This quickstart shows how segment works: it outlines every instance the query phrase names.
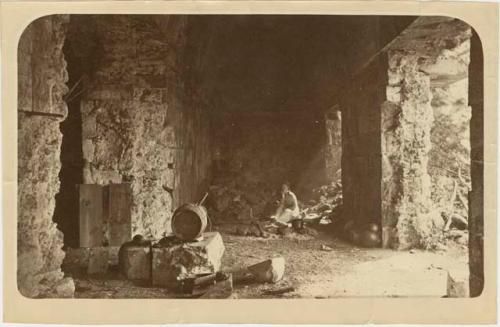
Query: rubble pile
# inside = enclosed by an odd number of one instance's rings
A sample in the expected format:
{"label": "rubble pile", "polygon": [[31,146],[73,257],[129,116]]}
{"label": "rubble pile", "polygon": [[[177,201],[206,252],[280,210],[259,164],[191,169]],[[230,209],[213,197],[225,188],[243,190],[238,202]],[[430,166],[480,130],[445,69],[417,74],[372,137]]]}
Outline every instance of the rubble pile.
{"label": "rubble pile", "polygon": [[267,237],[267,233],[276,233],[275,230],[264,229],[267,224],[266,218],[273,214],[276,209],[277,192],[267,185],[259,182],[255,183],[238,183],[231,181],[230,182],[213,185],[209,187],[209,195],[207,199],[206,204],[210,222],[210,227],[225,233],[244,236]]}
{"label": "rubble pile", "polygon": [[306,204],[301,205],[303,219],[310,222],[315,222],[324,224],[331,223],[340,217],[342,210],[342,185],[340,181],[337,181],[330,184],[321,186],[313,190],[315,197]]}
{"label": "rubble pile", "polygon": [[314,236],[318,234],[305,225],[328,224],[340,217],[342,205],[342,184],[338,181],[312,189],[312,199],[306,202],[298,202],[301,210],[300,218],[303,224],[294,223],[288,228],[279,227],[269,217],[275,213],[280,197],[278,191],[263,183],[243,183],[231,182],[210,186],[208,198],[206,204],[211,223],[217,231],[243,236],[267,237],[271,234],[285,236],[293,232]]}
{"label": "rubble pile", "polygon": [[247,185],[238,187],[235,183],[225,185],[212,185],[209,189],[209,198],[207,202],[207,206],[208,212],[213,224],[219,224],[227,222],[243,221],[247,221],[260,218],[271,215],[276,207],[273,200],[277,199],[276,194],[264,185],[257,184],[253,185]]}

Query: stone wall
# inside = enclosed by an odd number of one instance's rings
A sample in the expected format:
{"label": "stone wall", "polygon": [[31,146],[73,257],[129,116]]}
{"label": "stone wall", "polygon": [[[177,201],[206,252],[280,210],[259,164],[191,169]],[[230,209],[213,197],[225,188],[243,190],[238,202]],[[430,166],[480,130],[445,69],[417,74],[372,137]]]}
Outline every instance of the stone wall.
{"label": "stone wall", "polygon": [[[393,42],[388,50],[389,62],[387,100],[382,107],[382,218],[383,227],[389,232],[385,235],[386,243],[401,249],[417,246],[431,248],[437,245],[443,226],[442,211],[432,193],[437,187],[432,188],[429,161],[436,165],[439,157],[446,151],[450,152],[454,158],[459,156],[459,150],[437,148],[437,144],[444,145],[465,135],[468,117],[463,92],[467,91],[462,85],[458,84],[459,99],[453,99],[449,85],[461,80],[468,64],[468,48],[467,41],[470,36],[470,29],[467,24],[453,18],[439,17],[426,17],[418,19]],[[435,113],[441,124],[450,123],[456,127],[439,135],[439,126],[435,122]],[[454,102],[453,115],[445,110],[442,105],[443,99]],[[444,160],[450,166],[454,166],[451,157]],[[441,176],[434,171],[434,182]],[[467,148],[467,144],[461,144],[460,147]],[[437,96],[432,106],[433,95]],[[432,134],[433,125],[437,128]]]}
{"label": "stone wall", "polygon": [[67,297],[73,295],[74,285],[72,280],[64,277],[60,267],[64,257],[62,234],[52,220],[55,203],[55,196],[59,190],[60,152],[62,136],[59,129],[59,124],[67,116],[67,109],[62,97],[67,91],[67,80],[66,65],[62,51],[65,35],[65,28],[68,22],[68,16],[48,16],[39,19],[29,25],[22,35],[18,47],[18,210],[17,274],[18,288],[23,295],[29,297]]}
{"label": "stone wall", "polygon": [[331,109],[325,114],[326,132],[325,160],[326,172],[326,178],[328,182],[338,182],[341,178],[341,169],[342,147],[342,124],[340,107],[336,106],[335,108]]}
{"label": "stone wall", "polygon": [[[435,219],[440,220],[440,216],[427,218],[430,214],[431,202],[431,181],[427,168],[429,152],[431,148],[430,133],[434,118],[431,103],[430,76],[420,70],[419,57],[405,52],[389,52],[389,80],[387,88],[387,99],[382,108],[382,147],[383,173],[382,188],[383,196],[382,223],[385,228],[394,228],[390,242],[394,247],[405,248],[409,246],[420,244],[420,237],[428,235],[421,235],[417,229],[419,223],[427,223],[432,224]],[[433,226],[428,226],[431,232]]]}
{"label": "stone wall", "polygon": [[189,64],[184,57],[188,35],[188,19],[184,16],[96,16],[91,18],[78,16],[73,22],[77,28],[87,28],[89,23],[93,25],[93,31],[89,32],[102,48],[102,55],[95,59],[95,70],[91,72],[86,93],[82,102],[82,146],[84,162],[83,183],[103,184],[129,182],[132,189],[132,224],[133,234],[139,233],[149,237],[159,237],[170,230],[169,221],[174,208],[184,202],[197,201],[207,184],[210,162],[208,127],[202,96],[193,81]]}
{"label": "stone wall", "polygon": [[214,135],[213,140],[218,162],[214,183],[220,185],[227,185],[252,192],[278,191],[284,181],[290,182],[294,191],[303,199],[314,187],[325,183],[325,159],[324,146],[326,138],[325,124],[322,118],[316,117],[309,112],[304,114],[291,111],[274,113],[270,109],[269,112],[222,115],[214,121]]}

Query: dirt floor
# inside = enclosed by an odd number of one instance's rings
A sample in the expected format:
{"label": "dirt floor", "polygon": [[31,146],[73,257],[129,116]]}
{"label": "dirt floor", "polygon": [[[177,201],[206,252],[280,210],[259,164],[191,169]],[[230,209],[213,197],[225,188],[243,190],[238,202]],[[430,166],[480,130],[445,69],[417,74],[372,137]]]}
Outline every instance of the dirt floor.
{"label": "dirt floor", "polygon": [[[231,298],[314,298],[376,296],[396,297],[415,296],[431,296],[438,297],[446,295],[446,281],[448,269],[467,269],[467,250],[465,246],[454,243],[450,244],[445,251],[432,252],[415,250],[407,251],[397,251],[381,249],[368,249],[356,247],[342,240],[336,239],[325,232],[319,232],[318,236],[303,235],[293,233],[284,237],[274,235],[268,239],[254,237],[222,235],[226,249],[222,262],[222,270],[226,272],[238,271],[247,266],[278,255],[282,256],[286,259],[285,277],[275,284],[262,284],[256,283],[235,285]],[[112,267],[106,276],[90,277],[83,274],[73,274],[76,286],[75,298],[171,298],[177,296],[165,289],[136,284],[120,277],[116,267]],[[288,286],[293,287],[295,291],[273,296],[262,294],[266,291],[283,288]]]}

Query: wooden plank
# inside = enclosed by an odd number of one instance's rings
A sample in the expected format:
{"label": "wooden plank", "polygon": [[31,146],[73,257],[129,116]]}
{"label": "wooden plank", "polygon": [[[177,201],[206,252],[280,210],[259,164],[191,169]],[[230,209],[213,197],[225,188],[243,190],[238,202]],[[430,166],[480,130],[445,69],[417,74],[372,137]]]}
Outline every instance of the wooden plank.
{"label": "wooden plank", "polygon": [[103,245],[103,189],[101,185],[93,184],[78,184],[79,194],[79,216],[80,238],[80,247],[98,247]]}
{"label": "wooden plank", "polygon": [[109,242],[109,246],[119,246],[126,242],[131,240],[132,236],[131,215],[131,189],[129,183],[124,183],[120,184],[111,184],[108,186],[109,198],[108,214]]}

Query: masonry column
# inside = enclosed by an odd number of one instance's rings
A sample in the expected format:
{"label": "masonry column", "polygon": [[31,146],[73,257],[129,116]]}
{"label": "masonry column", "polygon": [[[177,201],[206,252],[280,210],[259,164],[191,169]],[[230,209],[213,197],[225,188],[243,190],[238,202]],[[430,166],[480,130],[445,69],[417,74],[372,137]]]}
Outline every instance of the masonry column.
{"label": "masonry column", "polygon": [[65,38],[65,32],[69,17],[65,15],[54,15],[43,17],[31,23],[22,34],[19,44],[18,107],[18,201],[17,282],[20,293],[29,298],[52,297],[73,297],[74,285],[72,278],[64,277],[61,266],[65,254],[62,249],[63,237],[53,220],[55,196],[59,191],[60,153],[62,138],[60,130],[60,122],[66,118],[67,108],[62,96],[67,92],[67,79],[66,64],[62,50]]}
{"label": "masonry column", "polygon": [[388,51],[389,63],[387,95],[387,100],[382,106],[382,213],[383,241],[385,248],[390,246],[400,249],[405,249],[420,245],[425,237],[431,233],[435,219],[431,212],[431,186],[427,166],[431,142],[430,137],[432,124],[434,119],[431,104],[430,76],[420,69],[421,58],[415,54],[399,51]]}

